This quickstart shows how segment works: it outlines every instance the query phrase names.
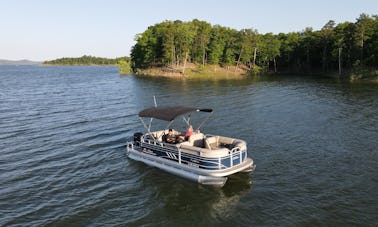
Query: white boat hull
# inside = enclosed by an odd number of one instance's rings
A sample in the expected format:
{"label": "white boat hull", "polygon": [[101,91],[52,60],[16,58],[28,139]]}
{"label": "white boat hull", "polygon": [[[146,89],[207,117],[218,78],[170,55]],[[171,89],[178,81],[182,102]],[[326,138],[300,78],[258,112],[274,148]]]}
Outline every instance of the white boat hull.
{"label": "white boat hull", "polygon": [[248,158],[242,163],[226,169],[218,170],[209,170],[193,167],[176,162],[166,159],[141,152],[132,148],[128,146],[127,151],[128,157],[134,160],[143,162],[148,165],[153,166],[175,175],[197,182],[206,185],[212,185],[221,187],[225,184],[227,180],[227,176],[239,172],[249,172],[253,171],[255,167],[252,159]]}

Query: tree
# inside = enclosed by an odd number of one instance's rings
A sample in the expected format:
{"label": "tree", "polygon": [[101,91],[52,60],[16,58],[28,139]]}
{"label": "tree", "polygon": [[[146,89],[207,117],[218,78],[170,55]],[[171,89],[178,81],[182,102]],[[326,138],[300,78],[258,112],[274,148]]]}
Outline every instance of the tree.
{"label": "tree", "polygon": [[372,17],[366,14],[361,14],[359,18],[357,18],[356,27],[356,38],[358,45],[360,49],[360,61],[362,65],[374,65],[376,66],[375,62],[377,52],[374,52],[374,50],[377,50],[377,37],[378,27],[377,14]]}
{"label": "tree", "polygon": [[320,34],[319,32],[322,48],[322,70],[324,74],[327,70],[328,64],[327,65],[328,61],[327,57],[329,54],[329,49],[332,49],[332,44],[334,44],[334,31],[335,22],[332,20],[330,20],[330,21],[326,23],[320,31]]}
{"label": "tree", "polygon": [[364,45],[367,40],[369,40],[372,32],[372,26],[370,25],[372,21],[370,17],[366,14],[361,14],[359,18],[357,18],[356,27],[357,25],[356,34],[356,39],[360,48],[360,61],[363,66],[364,63]]}
{"label": "tree", "polygon": [[296,67],[295,67],[299,57],[298,49],[300,45],[300,34],[296,32],[286,34],[282,33],[278,34],[277,38],[278,38],[281,44],[280,47],[280,57],[278,58],[278,62],[280,62],[281,66],[291,70],[293,70],[293,67],[298,68]]}
{"label": "tree", "polygon": [[345,22],[345,23],[338,24],[335,28],[336,37],[335,42],[336,40],[336,46],[342,50],[342,53],[340,57],[340,61],[341,61],[343,65],[350,68],[357,59],[358,53],[358,48],[355,34],[356,32],[356,25],[353,23],[349,22]]}
{"label": "tree", "polygon": [[269,70],[270,62],[273,62],[274,71],[277,72],[276,61],[276,57],[280,55],[280,49],[281,43],[279,39],[271,33],[266,33],[268,34],[263,35],[260,50],[260,56],[258,57],[260,66],[264,67],[267,70]]}
{"label": "tree", "polygon": [[183,65],[182,72],[183,74],[185,71],[185,69],[187,61],[189,56],[190,50],[193,40],[194,34],[192,30],[190,29],[191,25],[187,23],[184,23],[180,21],[175,21],[176,28],[174,37],[176,38],[174,40],[176,51],[175,50],[176,56],[176,63],[177,67],[182,64]]}
{"label": "tree", "polygon": [[[328,21],[320,30],[315,31],[310,27],[300,32],[282,33],[275,35],[271,33],[261,34],[252,29],[242,29],[238,31],[234,29],[217,25],[212,26],[208,22],[195,19],[190,22],[174,21],[165,21],[151,26],[144,32],[135,37],[136,42],[131,51],[132,66],[134,70],[157,66],[173,66],[185,72],[187,61],[204,65],[209,63],[227,67],[233,65],[247,67],[252,71],[263,69],[277,72],[278,66],[291,72],[315,72],[320,71],[324,73],[343,69],[350,69],[359,62],[364,66],[377,67],[378,37],[378,21],[377,16],[369,16],[362,13],[355,23],[349,22],[337,24],[332,20]],[[96,61],[107,65],[108,59],[95,59],[86,55],[80,62],[84,63]],[[73,59],[63,59],[62,62],[71,62]]]}
{"label": "tree", "polygon": [[136,39],[137,43],[132,47],[131,53],[131,57],[134,63],[133,67],[138,68],[146,68],[154,64],[155,63],[156,51],[156,46],[157,40],[155,35],[153,32],[153,25],[146,30],[146,31],[141,34],[138,34],[135,39]]}
{"label": "tree", "polygon": [[210,33],[210,37],[208,50],[209,48],[208,61],[212,64],[219,64],[221,61],[226,42],[225,39],[226,28],[218,25],[216,25],[211,29]]}
{"label": "tree", "polygon": [[117,66],[119,69],[121,75],[125,75],[131,73],[132,71],[131,67],[130,62],[122,59],[118,61]]}
{"label": "tree", "polygon": [[208,47],[210,40],[211,24],[208,23],[204,21],[200,21],[196,19],[191,22],[195,29],[195,34],[193,42],[192,53],[192,57],[195,62],[200,63],[205,66]]}
{"label": "tree", "polygon": [[221,64],[222,64],[228,67],[231,65],[233,65],[235,62],[235,56],[238,51],[238,47],[237,36],[238,32],[234,29],[226,28],[224,36],[225,43],[223,51],[221,60]]}
{"label": "tree", "polygon": [[163,57],[162,62],[164,65],[175,64],[175,41],[174,43],[175,36],[174,38],[175,29],[174,25],[171,21],[167,21],[163,23],[163,27],[161,36],[162,38],[162,46]]}
{"label": "tree", "polygon": [[237,66],[238,66],[240,61],[246,65],[249,65],[250,70],[252,66],[252,59],[254,55],[255,51],[257,32],[256,30],[248,29],[243,29],[238,32],[239,39],[239,44],[240,44],[239,48],[240,50],[238,55]]}

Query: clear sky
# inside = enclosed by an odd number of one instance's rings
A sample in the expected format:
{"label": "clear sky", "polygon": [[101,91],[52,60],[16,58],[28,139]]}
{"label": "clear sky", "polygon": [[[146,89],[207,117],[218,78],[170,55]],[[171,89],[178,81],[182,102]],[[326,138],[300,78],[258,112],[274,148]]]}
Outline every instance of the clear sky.
{"label": "clear sky", "polygon": [[131,46],[135,44],[134,36],[146,30],[148,26],[167,20],[176,20],[189,21],[193,19],[205,20],[213,25],[217,24],[237,29],[248,28],[257,29],[259,33],[271,32],[275,33],[300,31],[308,27],[318,30],[330,20],[340,23],[347,21],[354,22],[361,13],[378,14],[378,0],[257,0],[118,0],[0,0],[0,59],[18,60],[25,59],[40,61],[64,57],[76,57],[87,55],[110,58],[129,55]]}

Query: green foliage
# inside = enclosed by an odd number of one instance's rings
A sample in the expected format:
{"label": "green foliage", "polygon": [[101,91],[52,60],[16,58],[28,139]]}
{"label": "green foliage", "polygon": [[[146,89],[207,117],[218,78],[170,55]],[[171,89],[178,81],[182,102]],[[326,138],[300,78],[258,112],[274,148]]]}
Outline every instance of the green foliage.
{"label": "green foliage", "polygon": [[262,72],[262,68],[257,65],[256,65],[252,66],[252,67],[249,72],[251,75],[257,75],[261,73]]}
{"label": "green foliage", "polygon": [[130,61],[127,61],[123,59],[122,59],[118,61],[117,66],[119,69],[121,75],[123,75],[130,74],[132,71],[131,64],[130,66]]}
{"label": "green foliage", "polygon": [[193,20],[193,26],[195,30],[195,34],[194,36],[192,50],[191,50],[193,61],[200,64],[205,65],[206,61],[207,53],[208,49],[208,45],[210,41],[210,38],[211,24],[210,24],[206,22],[197,20]]}
{"label": "green foliage", "polygon": [[166,21],[150,26],[147,30],[136,37],[136,43],[133,47],[131,53],[132,66],[134,70],[147,68],[155,66],[164,66],[185,67],[186,61],[203,65],[210,64],[243,67],[249,69],[254,74],[266,71],[311,72],[333,72],[338,70],[339,64],[345,69],[352,70],[354,61],[359,60],[363,67],[377,68],[378,40],[378,16],[370,16],[362,13],[355,23],[349,22],[338,24],[331,20],[325,24],[321,30],[315,31],[310,27],[300,32],[293,32],[286,34],[281,33],[277,35],[271,33],[261,34],[252,29],[241,29],[240,31],[219,25],[212,26],[204,21],[194,20],[189,22],[175,21]]}
{"label": "green foliage", "polygon": [[208,48],[209,49],[208,58],[209,63],[214,64],[220,64],[221,62],[222,57],[226,42],[225,41],[227,32],[228,34],[229,29],[218,25],[216,25],[211,29],[210,34],[210,38]]}
{"label": "green foliage", "polygon": [[220,64],[225,66],[229,66],[234,64],[236,61],[236,54],[239,53],[240,45],[237,41],[238,31],[234,29],[227,28],[226,31],[224,38],[224,42],[225,44],[223,48],[223,53],[222,55]]}
{"label": "green foliage", "polygon": [[260,52],[258,60],[258,65],[265,68],[269,68],[269,63],[273,61],[276,57],[280,55],[280,49],[281,43],[277,36],[276,36],[271,33],[268,33],[262,36],[262,42],[260,46]]}
{"label": "green foliage", "polygon": [[243,29],[239,32],[238,37],[238,42],[240,43],[240,47],[239,58],[241,62],[242,63],[249,66],[250,69],[252,66],[253,58],[254,54],[254,50],[257,46],[258,40],[258,32],[251,29]]}
{"label": "green foliage", "polygon": [[112,59],[97,57],[90,56],[84,55],[84,56],[77,58],[61,58],[49,61],[42,62],[44,63],[42,64],[51,65],[116,65],[119,61],[123,60],[124,61],[130,62],[130,58],[128,57],[123,57]]}

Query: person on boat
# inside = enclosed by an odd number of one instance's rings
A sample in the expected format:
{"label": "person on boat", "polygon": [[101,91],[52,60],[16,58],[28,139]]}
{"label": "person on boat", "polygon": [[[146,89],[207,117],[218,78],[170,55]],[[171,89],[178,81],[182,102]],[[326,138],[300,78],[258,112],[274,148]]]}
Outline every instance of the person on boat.
{"label": "person on boat", "polygon": [[192,134],[193,136],[193,129],[192,125],[189,125],[189,126],[185,134],[185,140],[189,140],[189,138]]}
{"label": "person on boat", "polygon": [[194,131],[193,133],[193,129],[192,125],[189,125],[188,129],[187,130],[184,134],[179,135],[177,138],[177,142],[181,143],[180,142],[188,141],[190,136],[193,135]]}
{"label": "person on boat", "polygon": [[174,134],[173,135],[173,131],[174,130],[170,129],[168,130],[168,134],[164,135],[163,141],[169,143],[174,143],[176,142],[176,138]]}

